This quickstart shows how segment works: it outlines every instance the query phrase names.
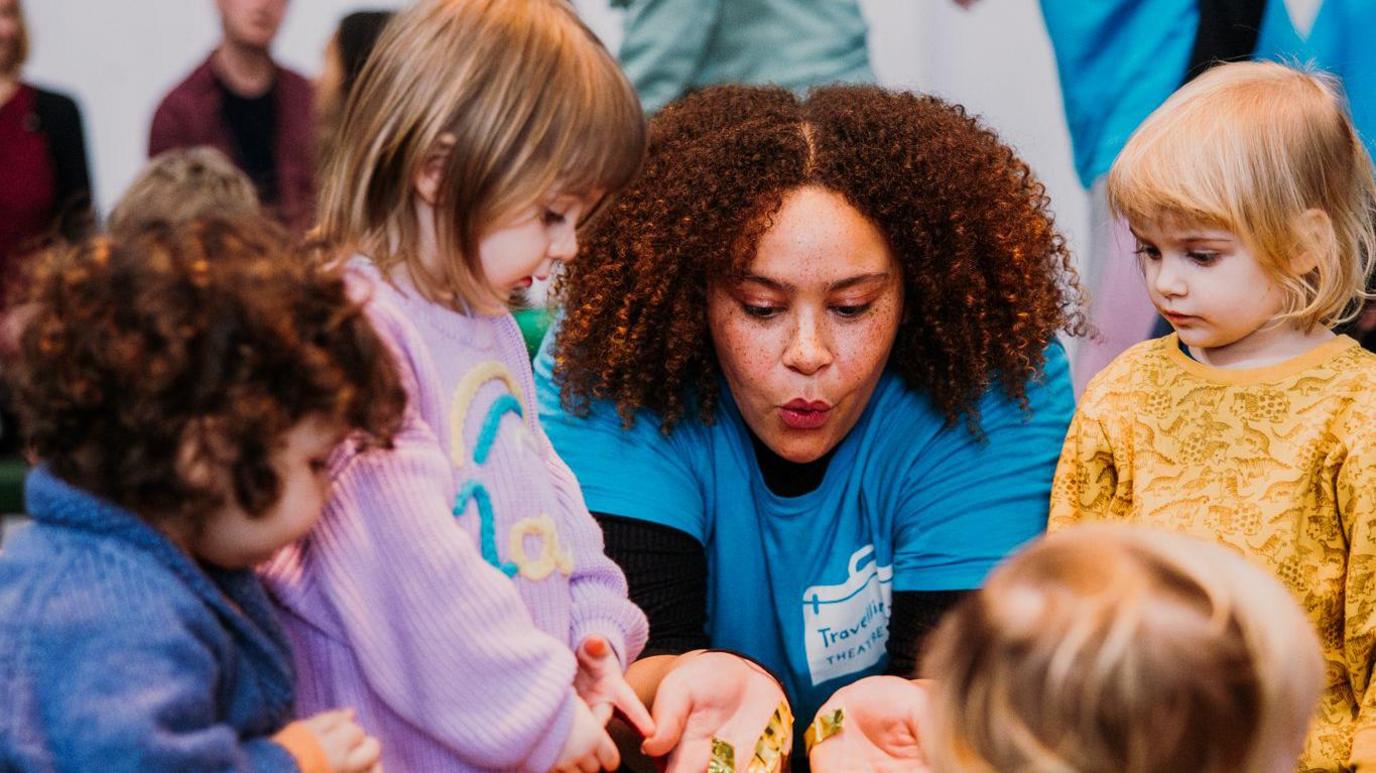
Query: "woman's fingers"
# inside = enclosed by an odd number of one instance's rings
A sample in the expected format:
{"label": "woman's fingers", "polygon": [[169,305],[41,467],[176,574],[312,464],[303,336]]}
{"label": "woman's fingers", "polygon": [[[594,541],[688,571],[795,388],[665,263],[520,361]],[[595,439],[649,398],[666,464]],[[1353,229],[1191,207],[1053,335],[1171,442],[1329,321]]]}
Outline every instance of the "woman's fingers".
{"label": "woman's fingers", "polygon": [[641,749],[644,754],[654,757],[666,755],[679,743],[692,707],[692,698],[685,689],[675,689],[679,685],[671,683],[662,683],[654,701],[653,720],[654,732],[641,744]]}

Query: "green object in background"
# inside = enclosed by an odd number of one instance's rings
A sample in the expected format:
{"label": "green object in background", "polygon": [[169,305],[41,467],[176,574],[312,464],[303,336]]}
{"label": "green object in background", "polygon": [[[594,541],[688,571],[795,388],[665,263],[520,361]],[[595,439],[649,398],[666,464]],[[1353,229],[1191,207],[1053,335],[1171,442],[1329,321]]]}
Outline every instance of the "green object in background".
{"label": "green object in background", "polygon": [[25,512],[24,499],[23,494],[25,477],[28,471],[28,465],[22,458],[11,457],[9,458],[0,458],[0,514],[19,514]]}
{"label": "green object in background", "polygon": [[533,360],[553,319],[553,314],[547,307],[516,310],[513,315],[519,326],[528,351],[529,357]]}

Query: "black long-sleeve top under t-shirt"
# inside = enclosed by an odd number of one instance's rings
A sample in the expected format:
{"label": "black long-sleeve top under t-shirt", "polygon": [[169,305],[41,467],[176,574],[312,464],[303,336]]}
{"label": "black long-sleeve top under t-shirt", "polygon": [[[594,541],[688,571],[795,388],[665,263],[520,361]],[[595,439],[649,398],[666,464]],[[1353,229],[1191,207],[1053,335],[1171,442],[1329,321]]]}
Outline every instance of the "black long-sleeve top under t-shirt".
{"label": "black long-sleeve top under t-shirt", "polygon": [[[706,630],[708,586],[707,556],[703,545],[686,532],[634,517],[593,512],[603,531],[607,555],[620,565],[628,581],[630,599],[646,613],[650,627],[649,640],[642,656],[676,654],[712,646]],[[898,591],[893,594],[889,625],[887,673],[907,677],[914,677],[923,641],[948,609],[960,600],[968,591]],[[789,497],[805,495],[820,486],[832,456],[831,452],[812,463],[796,463],[785,460],[752,435],[756,458],[766,485],[775,495]]]}

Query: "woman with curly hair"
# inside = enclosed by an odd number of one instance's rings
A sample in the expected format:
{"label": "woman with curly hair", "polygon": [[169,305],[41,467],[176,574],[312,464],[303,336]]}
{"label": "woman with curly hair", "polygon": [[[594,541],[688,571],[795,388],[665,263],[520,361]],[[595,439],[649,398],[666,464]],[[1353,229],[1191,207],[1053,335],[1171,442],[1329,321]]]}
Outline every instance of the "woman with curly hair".
{"label": "woman with curly hair", "polygon": [[[650,755],[670,754],[670,769],[700,770],[720,739],[732,745],[742,763],[760,736],[766,762],[771,738],[788,738],[790,713],[802,729],[836,689],[884,672],[909,676],[922,634],[1007,553],[1044,530],[1052,474],[1073,406],[1065,355],[1054,335],[1082,328],[1079,290],[1063,239],[1054,228],[1043,187],[1009,148],[962,110],[937,99],[864,86],[822,87],[803,101],[778,88],[728,86],[708,89],[670,106],[654,119],[646,170],[586,230],[582,255],[563,278],[565,317],[537,363],[543,423],[559,453],[573,469],[651,626],[650,644],[627,676],[653,708],[657,731],[642,747]],[[878,752],[891,756],[915,752],[899,743]],[[851,700],[865,702],[863,683],[850,690]]]}

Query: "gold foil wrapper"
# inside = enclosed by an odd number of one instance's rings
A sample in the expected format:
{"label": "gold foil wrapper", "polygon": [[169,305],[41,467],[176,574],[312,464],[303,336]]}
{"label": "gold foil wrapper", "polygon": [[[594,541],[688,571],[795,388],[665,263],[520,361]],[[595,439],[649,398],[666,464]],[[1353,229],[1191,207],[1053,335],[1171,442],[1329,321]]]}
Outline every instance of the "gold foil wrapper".
{"label": "gold foil wrapper", "polygon": [[[745,773],[778,773],[783,769],[791,749],[793,716],[786,702],[780,704],[758,739],[751,759],[745,768]],[[736,773],[734,747],[729,743],[713,736],[711,740],[711,754],[708,762],[707,773]]]}
{"label": "gold foil wrapper", "polygon": [[805,733],[804,738],[806,749],[809,753],[815,745],[841,732],[843,728],[844,718],[843,708],[838,707],[830,713],[816,717]]}
{"label": "gold foil wrapper", "polygon": [[734,748],[729,742],[713,737],[711,741],[711,751],[707,767],[707,773],[735,773]]}

